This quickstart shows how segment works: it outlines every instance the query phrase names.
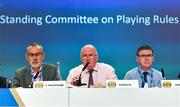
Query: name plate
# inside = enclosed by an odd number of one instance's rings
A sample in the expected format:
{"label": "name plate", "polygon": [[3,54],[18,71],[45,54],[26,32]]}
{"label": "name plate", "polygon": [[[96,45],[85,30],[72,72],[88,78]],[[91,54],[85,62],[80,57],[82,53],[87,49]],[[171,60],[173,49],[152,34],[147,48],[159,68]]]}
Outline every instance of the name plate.
{"label": "name plate", "polygon": [[139,88],[139,85],[138,80],[106,80],[106,88]]}
{"label": "name plate", "polygon": [[161,80],[161,84],[162,88],[180,88],[180,80]]}
{"label": "name plate", "polygon": [[33,88],[66,88],[66,81],[35,81],[33,84]]}

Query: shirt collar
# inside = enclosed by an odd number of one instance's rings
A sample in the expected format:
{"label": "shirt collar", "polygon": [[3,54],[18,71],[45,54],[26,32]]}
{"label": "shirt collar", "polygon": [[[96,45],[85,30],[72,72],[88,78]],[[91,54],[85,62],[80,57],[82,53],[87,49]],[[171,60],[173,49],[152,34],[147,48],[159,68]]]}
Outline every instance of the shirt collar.
{"label": "shirt collar", "polygon": [[[98,68],[97,63],[93,69],[93,71],[98,72]],[[85,73],[88,73],[89,70],[87,69],[85,69]]]}
{"label": "shirt collar", "polygon": [[[31,66],[30,68],[31,72],[34,73],[34,72]],[[42,66],[40,66],[39,72],[41,72],[42,68]]]}
{"label": "shirt collar", "polygon": [[[139,70],[142,75],[143,72],[146,72],[140,67],[139,65]],[[150,68],[150,69],[146,71],[147,72],[150,74],[152,73],[152,68]]]}

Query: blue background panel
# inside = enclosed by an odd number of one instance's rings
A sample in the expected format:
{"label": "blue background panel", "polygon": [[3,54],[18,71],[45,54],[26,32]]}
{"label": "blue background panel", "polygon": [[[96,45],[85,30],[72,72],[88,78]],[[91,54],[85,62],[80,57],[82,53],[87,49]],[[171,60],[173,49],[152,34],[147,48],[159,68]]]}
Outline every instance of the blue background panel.
{"label": "blue background panel", "polygon": [[[0,24],[0,64],[1,62],[0,71],[0,75],[7,77],[13,77],[16,69],[23,66],[28,63],[25,60],[25,50],[27,45],[33,42],[38,42],[42,44],[45,50],[46,54],[45,62],[56,64],[58,60],[60,63],[62,78],[65,80],[68,74],[69,70],[81,63],[79,56],[81,47],[88,43],[95,45],[99,53],[99,62],[103,62],[112,65],[115,69],[119,79],[123,79],[126,72],[138,65],[135,59],[136,51],[139,46],[143,44],[147,44],[153,47],[155,54],[155,59],[154,68],[159,69],[164,68],[167,79],[177,79],[177,75],[180,70],[179,66],[180,64],[180,24],[152,24],[148,26],[142,23],[133,25],[120,23],[102,24],[47,24],[43,22],[43,26],[38,26],[35,24]],[[64,16],[68,17],[77,15],[93,17],[99,17],[109,16],[115,19],[117,15],[125,15],[131,17],[136,17],[137,14],[140,17],[151,17],[154,15],[158,15],[162,17],[168,16],[180,18],[180,2],[176,0],[167,1],[153,0],[149,1],[137,0],[130,1],[130,0],[123,1],[117,0],[106,1],[98,0],[85,1],[75,0],[70,0],[52,1],[48,0],[43,2],[34,0],[28,1],[19,0],[21,1],[0,0],[0,15],[15,16],[23,17],[26,15],[37,17],[44,17],[49,14],[58,17]]]}

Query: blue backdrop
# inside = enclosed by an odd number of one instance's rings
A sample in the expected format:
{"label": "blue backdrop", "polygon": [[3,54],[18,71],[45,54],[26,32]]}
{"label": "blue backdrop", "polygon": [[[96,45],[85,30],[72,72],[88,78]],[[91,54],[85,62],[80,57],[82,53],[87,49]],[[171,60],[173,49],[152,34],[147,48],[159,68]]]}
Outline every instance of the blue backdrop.
{"label": "blue backdrop", "polygon": [[[154,48],[155,54],[155,59],[154,68],[159,69],[164,68],[167,79],[177,79],[177,75],[180,71],[180,31],[180,24],[172,24],[168,23],[164,24],[156,24],[154,23],[148,26],[142,23],[133,25],[121,23],[101,24],[103,23],[95,24],[50,24],[44,23],[40,27],[35,24],[0,24],[0,75],[7,77],[13,77],[16,69],[23,66],[27,63],[24,56],[26,47],[29,43],[38,42],[42,44],[45,50],[46,54],[45,62],[52,63],[60,62],[61,73],[63,80],[67,77],[69,70],[81,63],[79,56],[81,47],[90,43],[97,47],[99,54],[99,62],[103,62],[112,65],[115,69],[119,79],[122,79],[127,71],[138,65],[135,59],[136,51],[139,46],[143,44],[148,44]],[[48,0],[43,2],[34,0],[28,1],[22,1],[0,0],[0,15],[24,17],[26,15],[30,15],[36,17],[44,17],[49,14],[57,17],[64,16],[68,17],[77,15],[93,17],[115,17],[117,15],[125,15],[131,17],[136,17],[136,15],[143,17],[150,17],[154,15],[158,15],[162,17],[168,16],[180,18],[180,1],[176,0],[166,1],[168,0],[153,0],[149,1],[137,0],[129,1],[131,0],[109,0],[111,1],[97,0],[84,1],[76,0],[61,0],[53,1]]]}

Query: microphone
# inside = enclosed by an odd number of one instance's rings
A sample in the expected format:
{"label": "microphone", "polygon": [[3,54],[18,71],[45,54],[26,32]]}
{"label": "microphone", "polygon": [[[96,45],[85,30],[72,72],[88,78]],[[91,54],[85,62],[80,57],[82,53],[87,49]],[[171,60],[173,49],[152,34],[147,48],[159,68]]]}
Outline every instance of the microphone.
{"label": "microphone", "polygon": [[39,72],[37,72],[36,75],[35,75],[33,80],[29,86],[29,88],[33,88],[33,83],[36,79],[39,74]]}
{"label": "microphone", "polygon": [[180,79],[180,72],[177,77]]}
{"label": "microphone", "polygon": [[83,68],[79,76],[79,78],[80,79],[76,80],[75,85],[78,86],[82,86],[87,84],[85,83],[81,83],[81,76],[82,72],[86,69],[89,64],[89,62],[87,62],[85,66]]}
{"label": "microphone", "polygon": [[165,75],[164,70],[165,69],[161,68],[161,71],[163,79],[164,81],[166,79]]}
{"label": "microphone", "polygon": [[56,62],[56,71],[57,75],[59,75],[61,81],[62,79],[60,69],[60,62]]}

